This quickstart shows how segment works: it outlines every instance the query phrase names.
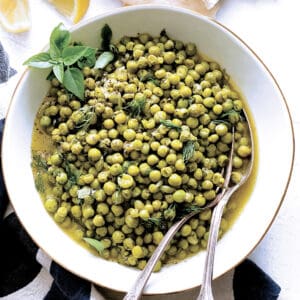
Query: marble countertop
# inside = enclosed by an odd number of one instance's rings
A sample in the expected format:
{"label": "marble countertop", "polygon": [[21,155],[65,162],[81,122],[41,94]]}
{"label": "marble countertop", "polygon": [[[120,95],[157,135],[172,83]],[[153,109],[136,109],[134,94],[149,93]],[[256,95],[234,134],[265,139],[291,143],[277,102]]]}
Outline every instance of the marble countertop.
{"label": "marble countertop", "polygon": [[[300,105],[298,88],[299,84],[300,64],[299,56],[300,52],[300,20],[299,16],[300,2],[296,0],[224,0],[220,9],[215,18],[242,38],[265,63],[276,79],[284,94],[292,116],[295,132],[296,148],[300,138]],[[294,167],[288,190],[281,208],[275,220],[267,234],[249,257],[268,273],[281,286],[282,291],[279,299],[294,300],[299,299],[300,291],[299,279],[300,275],[300,213],[300,186],[297,181],[300,177],[300,154],[296,149]],[[0,27],[0,39],[4,47],[9,54],[12,66],[19,72],[5,84],[0,85],[0,117],[4,117],[8,107],[10,99],[16,84],[24,69],[22,65],[23,61],[30,56],[40,51],[47,42],[51,31],[60,21],[64,22],[67,26],[71,26],[70,22],[59,14],[44,0],[34,0],[30,2],[31,7],[32,27],[30,31],[20,34],[8,34]],[[122,5],[118,0],[91,0],[91,4],[87,13],[84,18],[87,18]],[[41,10],[47,10],[47,19],[44,14],[40,14]]]}

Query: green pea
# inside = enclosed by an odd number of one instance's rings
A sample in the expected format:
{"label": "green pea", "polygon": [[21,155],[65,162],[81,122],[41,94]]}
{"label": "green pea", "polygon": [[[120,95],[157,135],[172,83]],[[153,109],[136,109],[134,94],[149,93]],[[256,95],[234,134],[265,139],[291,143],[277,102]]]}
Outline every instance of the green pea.
{"label": "green pea", "polygon": [[164,52],[163,57],[165,63],[167,64],[171,64],[175,61],[176,57],[176,54],[172,51],[166,51],[168,52]]}
{"label": "green pea", "polygon": [[190,225],[188,224],[184,224],[181,229],[180,232],[180,234],[184,237],[186,237],[190,235],[192,231],[192,229]]}
{"label": "green pea", "polygon": [[56,212],[58,207],[58,203],[56,199],[54,198],[47,198],[45,202],[44,201],[44,205],[47,211],[51,213],[55,213]]}
{"label": "green pea", "polygon": [[182,183],[182,179],[179,175],[175,173],[176,174],[172,174],[168,179],[169,186],[170,185],[174,187],[179,187]]}
{"label": "green pea", "polygon": [[125,238],[125,236],[123,232],[121,231],[117,230],[113,232],[112,237],[112,241],[117,244],[119,244],[123,243],[123,242]]}
{"label": "green pea", "polygon": [[132,176],[128,174],[122,174],[122,175],[118,177],[118,185],[123,189],[127,189],[131,188],[134,184],[134,180]]}
{"label": "green pea", "polygon": [[242,158],[245,158],[251,155],[251,148],[249,146],[245,145],[240,145],[242,146],[239,146],[237,150],[237,154]]}
{"label": "green pea", "polygon": [[112,165],[109,170],[111,174],[111,175],[116,176],[122,173],[123,171],[123,167],[120,165],[122,164],[116,163]]}
{"label": "green pea", "polygon": [[180,189],[176,191],[173,194],[173,200],[178,203],[181,203],[185,201],[186,199],[186,192],[184,190]]}
{"label": "green pea", "polygon": [[138,259],[142,258],[144,255],[144,253],[142,247],[138,245],[137,245],[133,247],[131,251],[131,252],[133,256],[134,257]]}
{"label": "green pea", "polygon": [[104,192],[108,195],[112,195],[116,190],[117,187],[115,183],[111,181],[107,181],[109,182],[104,183],[103,188]]}
{"label": "green pea", "polygon": [[102,215],[101,215],[98,214],[94,216],[93,220],[93,224],[98,227],[104,226],[105,222],[105,221]]}

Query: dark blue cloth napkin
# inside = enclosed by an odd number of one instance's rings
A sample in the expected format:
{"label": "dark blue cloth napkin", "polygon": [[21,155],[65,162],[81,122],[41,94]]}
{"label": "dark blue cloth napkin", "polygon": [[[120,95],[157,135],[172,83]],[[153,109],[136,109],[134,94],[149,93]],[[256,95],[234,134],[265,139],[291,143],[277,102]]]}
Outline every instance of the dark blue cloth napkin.
{"label": "dark blue cloth napkin", "polygon": [[0,84],[6,82],[9,78],[10,77],[17,73],[16,72],[13,68],[10,67],[9,58],[6,52],[3,47],[1,41],[0,44]]}

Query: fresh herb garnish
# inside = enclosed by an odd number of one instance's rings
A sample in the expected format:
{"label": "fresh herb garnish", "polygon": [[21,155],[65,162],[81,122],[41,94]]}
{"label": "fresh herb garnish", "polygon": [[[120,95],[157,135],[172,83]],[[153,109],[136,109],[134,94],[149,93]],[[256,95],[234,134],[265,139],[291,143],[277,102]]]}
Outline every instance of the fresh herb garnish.
{"label": "fresh herb garnish", "polygon": [[149,72],[144,75],[140,77],[140,81],[142,82],[146,82],[150,81],[151,82],[157,86],[161,85],[160,84],[159,80],[155,78],[153,74],[150,72]]}
{"label": "fresh herb garnish", "polygon": [[154,229],[154,227],[158,227],[162,232],[166,232],[168,228],[167,223],[167,221],[162,217],[157,218],[155,217],[150,217],[150,218],[143,220],[142,223],[148,231],[150,231]]}
{"label": "fresh herb garnish", "polygon": [[110,27],[106,24],[102,27],[101,34],[101,40],[102,38],[101,48],[102,52],[97,59],[94,68],[102,69],[104,68],[111,62],[115,59],[117,52],[117,48],[111,43],[112,35],[112,31]]}
{"label": "fresh herb garnish", "polygon": [[234,123],[235,123],[243,118],[244,117],[240,114],[243,112],[237,111],[234,109],[232,109],[228,111],[223,113],[216,119],[212,121],[214,124],[218,124],[223,123],[227,125],[227,126],[231,126],[233,122]]}
{"label": "fresh herb garnish", "polygon": [[83,113],[82,116],[76,125],[76,128],[79,129],[87,130],[89,126],[90,126],[93,119],[95,115],[94,111],[94,107],[85,105],[87,106],[85,106],[81,107],[78,111],[82,112]]}
{"label": "fresh herb garnish", "polygon": [[105,248],[102,242],[96,239],[90,238],[85,237],[85,238],[82,239],[88,244],[94,248],[101,254],[105,249]]}
{"label": "fresh herb garnish", "polygon": [[106,52],[101,53],[99,57],[97,59],[94,68],[101,69],[105,68],[110,62],[114,60],[114,55],[113,53],[109,51],[104,51]]}
{"label": "fresh herb garnish", "polygon": [[82,100],[84,99],[84,80],[83,75],[80,69],[86,65],[91,66],[95,61],[95,57],[96,49],[90,47],[79,45],[71,45],[71,36],[69,31],[64,28],[61,22],[57,27],[55,27],[50,36],[50,46],[49,51],[40,53],[31,57],[23,63],[26,65],[37,68],[52,68],[52,72],[49,74],[47,78],[52,77],[51,73],[53,73],[60,83],[70,92]]}
{"label": "fresh herb garnish", "polygon": [[48,167],[46,159],[40,154],[35,153],[34,155],[33,153],[32,167],[36,169],[38,171],[47,171]]}
{"label": "fresh herb garnish", "polygon": [[102,38],[101,48],[105,51],[106,51],[110,50],[110,46],[112,37],[112,31],[108,24],[105,24],[102,29],[101,32],[101,40]]}
{"label": "fresh herb garnish", "polygon": [[36,170],[34,181],[35,181],[35,185],[37,190],[42,193],[45,191],[45,187],[43,177],[44,172],[45,174],[48,168],[48,167],[46,159],[40,154],[34,153],[32,159],[32,164],[31,162],[32,168]]}
{"label": "fresh herb garnish", "polygon": [[146,98],[141,98],[143,99],[133,100],[124,108],[124,109],[128,111],[132,117],[139,117],[142,112],[145,106],[146,102]]}
{"label": "fresh herb garnish", "polygon": [[184,146],[183,151],[183,159],[186,164],[193,155],[195,151],[195,145],[196,141],[194,141],[190,140],[189,142],[188,140]]}
{"label": "fresh herb garnish", "polygon": [[65,187],[67,190],[71,188],[73,185],[77,184],[77,182],[79,178],[82,173],[82,172],[75,167],[76,166],[70,163],[66,160],[65,160],[64,167],[68,176],[68,181],[65,186]]}
{"label": "fresh herb garnish", "polygon": [[170,120],[160,120],[160,123],[169,128],[178,130],[180,131],[182,129],[181,126],[175,124]]}
{"label": "fresh herb garnish", "polygon": [[37,173],[34,180],[35,186],[38,192],[43,193],[45,192],[45,187],[44,182],[42,176],[43,175],[39,172],[37,172]]}

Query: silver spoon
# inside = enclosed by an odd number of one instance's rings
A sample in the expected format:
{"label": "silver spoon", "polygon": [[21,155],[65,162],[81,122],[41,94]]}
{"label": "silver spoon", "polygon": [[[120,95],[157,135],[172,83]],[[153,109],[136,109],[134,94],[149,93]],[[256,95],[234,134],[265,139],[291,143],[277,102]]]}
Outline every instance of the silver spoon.
{"label": "silver spoon", "polygon": [[[193,211],[186,215],[181,219],[174,224],[169,229],[157,247],[148,261],[144,269],[140,273],[131,289],[128,292],[122,300],[135,300],[140,299],[144,288],[157,262],[160,258],[170,241],[181,227],[191,218],[195,215],[204,210],[215,206],[220,200],[222,193],[217,195],[217,197],[211,202],[205,206],[198,210]],[[230,155],[229,162],[227,166],[224,187],[228,185],[230,179],[233,154],[233,149]]]}
{"label": "silver spoon", "polygon": [[[250,138],[251,140],[251,157],[240,181],[236,184],[224,190],[223,195],[213,211],[210,227],[210,229],[208,241],[206,258],[203,272],[203,276],[202,285],[197,300],[214,300],[212,289],[212,283],[214,260],[216,247],[217,243],[220,224],[224,209],[234,192],[242,186],[247,180],[252,172],[254,159],[254,149],[253,134],[249,125]],[[232,168],[232,165],[229,167]],[[245,113],[246,119],[247,117]]]}
{"label": "silver spoon", "polygon": [[[245,182],[251,172],[249,171],[246,179],[245,174],[242,181],[236,185],[230,188],[228,188],[230,180],[232,168],[232,164],[234,149],[234,128],[233,130],[233,134],[231,150],[228,164],[226,169],[226,173],[224,185],[220,194],[218,194],[214,201],[213,201],[201,209],[202,210],[193,211],[185,216],[180,220],[174,224],[170,228],[167,232],[154,252],[147,263],[143,271],[141,271],[134,284],[122,300],[135,300],[140,299],[144,288],[157,262],[160,258],[170,241],[182,226],[192,217],[197,214],[201,211],[215,206],[220,202],[223,196],[227,194],[229,199],[232,194]],[[210,255],[209,261],[206,262],[206,269],[208,266],[208,262],[213,263],[213,256]],[[205,295],[211,288],[211,283],[209,290],[209,286],[204,289]],[[207,276],[207,282],[211,282],[208,279],[212,277],[212,270],[208,277]],[[252,169],[253,157],[250,162],[251,166],[250,169]],[[250,130],[252,146],[253,145],[252,138],[252,134]],[[222,216],[224,206],[220,211]],[[207,299],[214,299],[212,298],[202,298],[202,300]],[[217,234],[218,233],[219,225],[216,229]],[[211,245],[214,246],[213,253],[214,254],[215,245]],[[228,190],[228,194],[226,193]],[[208,252],[210,251],[208,248]],[[221,221],[221,215],[220,218]],[[220,226],[220,220],[219,223]]]}

